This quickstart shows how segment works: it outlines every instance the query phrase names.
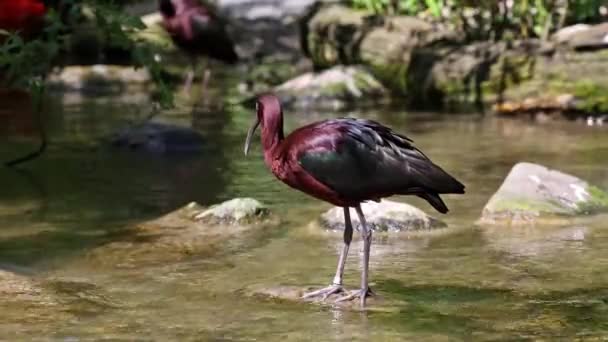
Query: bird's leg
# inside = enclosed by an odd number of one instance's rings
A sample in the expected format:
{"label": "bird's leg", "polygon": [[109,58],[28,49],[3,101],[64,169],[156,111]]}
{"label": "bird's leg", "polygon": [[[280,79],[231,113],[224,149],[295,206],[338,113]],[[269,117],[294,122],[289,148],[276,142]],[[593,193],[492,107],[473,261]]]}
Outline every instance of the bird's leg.
{"label": "bird's leg", "polygon": [[201,88],[203,100],[206,104],[208,99],[207,94],[207,87],[210,77],[211,72],[208,67],[208,59],[205,59],[203,66],[203,74]]}
{"label": "bird's leg", "polygon": [[324,300],[330,295],[335,293],[344,292],[342,284],[342,279],[346,261],[353,233],[352,225],[350,215],[349,207],[344,207],[344,216],[345,226],[343,238],[343,248],[340,255],[335,276],[331,285],[325,288],[313,292],[307,293],[302,296],[303,299],[319,296]]}
{"label": "bird's leg", "polygon": [[186,79],[184,85],[183,91],[185,95],[189,95],[190,94],[190,90],[193,82],[196,66],[196,62],[194,58],[190,58],[190,68],[187,73]]}
{"label": "bird's leg", "polygon": [[361,276],[361,289],[354,291],[348,295],[340,298],[335,301],[338,302],[349,300],[359,297],[362,309],[365,306],[366,298],[373,294],[368,284],[370,251],[372,239],[372,231],[368,229],[365,218],[360,206],[359,204],[356,209],[361,225],[361,236],[364,244],[362,260],[363,262],[363,268]]}

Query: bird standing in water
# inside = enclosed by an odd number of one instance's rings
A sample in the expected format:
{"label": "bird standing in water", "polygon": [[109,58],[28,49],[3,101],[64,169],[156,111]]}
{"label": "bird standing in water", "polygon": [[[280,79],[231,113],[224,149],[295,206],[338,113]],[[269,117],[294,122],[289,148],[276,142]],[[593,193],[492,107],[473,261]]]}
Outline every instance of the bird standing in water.
{"label": "bird standing in water", "polygon": [[339,258],[336,274],[330,286],[304,295],[303,299],[319,296],[324,299],[335,293],[346,293],[343,287],[342,280],[345,263],[353,233],[349,207],[354,207],[360,220],[363,245],[361,288],[336,299],[340,301],[360,298],[361,307],[365,306],[366,299],[371,293],[368,284],[369,261],[372,233],[368,228],[360,204],[368,200],[378,201],[382,198],[394,195],[415,195],[426,200],[439,212],[447,213],[448,209],[439,194],[464,194],[464,185],[435,164],[412,144],[412,140],[374,121],[354,118],[331,119],[313,123],[300,128],[285,137],[283,131],[283,115],[279,99],[271,94],[259,96],[256,103],[256,118],[247,135],[244,151],[247,156],[253,134],[261,125],[261,139],[265,163],[274,175],[289,186],[321,200],[343,207],[345,224],[343,249]]}
{"label": "bird standing in water", "polygon": [[[190,57],[191,69],[188,73],[184,86],[184,91],[188,94],[193,80],[197,57],[206,56],[231,64],[236,63],[239,59],[234,47],[235,45],[225,29],[225,24],[222,19],[207,6],[203,5],[196,0],[159,0],[159,9],[163,19],[163,25],[175,44]],[[202,86],[204,93],[210,77],[210,73],[205,62]]]}

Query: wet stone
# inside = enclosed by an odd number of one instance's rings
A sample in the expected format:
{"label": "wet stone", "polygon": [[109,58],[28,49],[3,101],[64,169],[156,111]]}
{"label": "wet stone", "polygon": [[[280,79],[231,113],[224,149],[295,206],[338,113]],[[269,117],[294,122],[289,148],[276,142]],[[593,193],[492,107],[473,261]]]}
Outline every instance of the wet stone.
{"label": "wet stone", "polygon": [[56,323],[71,318],[71,314],[66,311],[52,289],[47,288],[44,283],[26,276],[18,274],[8,271],[0,270],[0,312],[2,312],[2,319],[0,322],[0,330],[7,331],[4,329],[16,329],[20,326],[43,322],[52,322]]}
{"label": "wet stone", "polygon": [[88,254],[88,258],[97,264],[106,265],[122,268],[131,268],[149,264],[155,264],[180,260],[191,255],[212,256],[234,246],[245,246],[258,238],[258,234],[264,234],[267,227],[272,227],[278,224],[278,218],[259,202],[250,198],[237,198],[209,207],[205,207],[193,202],[160,218],[131,227],[120,233],[119,237],[111,242],[92,251]]}
{"label": "wet stone", "polygon": [[608,48],[608,22],[596,25],[591,25],[579,24],[563,28],[554,34],[553,39],[558,42],[576,50],[586,50],[603,49]]}
{"label": "wet stone", "polygon": [[518,163],[512,169],[498,190],[490,199],[485,206],[479,224],[512,224],[516,225],[537,223],[542,224],[559,224],[568,223],[572,218],[602,212],[608,211],[608,194],[602,190],[574,176],[536,164],[528,163]]}
{"label": "wet stone", "polygon": [[238,223],[249,223],[261,220],[270,213],[267,207],[258,201],[252,198],[236,198],[217,205],[214,205],[198,214],[195,217],[196,220],[205,222],[224,223],[229,223],[233,224]]}
{"label": "wet stone", "polygon": [[301,109],[345,109],[355,103],[359,106],[366,104],[376,104],[388,99],[388,91],[367,69],[361,66],[335,66],[321,72],[309,72],[292,79],[276,87],[275,91],[285,106]]}
{"label": "wet stone", "polygon": [[151,84],[151,77],[148,71],[143,68],[136,68],[129,66],[96,64],[98,65],[73,65],[58,69],[49,75],[48,82],[51,88],[67,91],[96,92],[111,93],[120,93],[129,89],[137,88],[144,89]]}
{"label": "wet stone", "polygon": [[44,293],[44,289],[35,282],[27,277],[23,276],[7,271],[0,270],[0,301],[26,301],[49,302],[48,296]]}
{"label": "wet stone", "polygon": [[[385,200],[379,202],[366,202],[361,205],[364,214],[369,228],[376,232],[391,232],[424,231],[447,227],[445,223],[427,214],[421,210],[409,204]],[[339,207],[335,207],[321,215],[319,222],[321,227],[326,230],[341,231],[344,229],[344,223],[343,208]],[[360,222],[355,210],[351,208],[350,212],[351,220],[354,229],[360,229]]]}

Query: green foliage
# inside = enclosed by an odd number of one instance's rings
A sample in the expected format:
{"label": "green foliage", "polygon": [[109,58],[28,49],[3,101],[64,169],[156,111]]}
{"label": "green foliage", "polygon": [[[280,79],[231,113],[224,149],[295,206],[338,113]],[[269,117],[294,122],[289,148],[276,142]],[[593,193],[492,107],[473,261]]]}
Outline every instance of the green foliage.
{"label": "green foliage", "polygon": [[608,10],[608,3],[604,0],[518,0],[514,1],[498,0],[351,0],[353,7],[373,12],[379,14],[399,14],[420,16],[430,20],[449,25],[454,29],[459,29],[465,32],[470,39],[498,39],[506,37],[534,37],[547,38],[549,33],[567,24],[582,22],[596,22],[602,20],[602,8]]}
{"label": "green foliage", "polygon": [[57,65],[60,54],[66,51],[69,38],[68,28],[70,24],[80,25],[83,12],[101,34],[103,41],[108,42],[114,47],[121,48],[132,52],[132,57],[136,66],[147,68],[158,88],[160,105],[165,108],[173,106],[173,94],[162,78],[162,68],[158,61],[154,58],[155,52],[151,47],[137,40],[135,32],[145,29],[145,25],[138,17],[132,16],[122,11],[121,7],[112,1],[92,0],[78,2],[71,0],[64,0],[63,4],[72,5],[67,18],[61,16],[52,9],[47,12],[44,31],[34,39],[24,40],[18,34],[0,31],[0,36],[6,36],[5,40],[0,46],[0,86],[29,88],[31,83],[44,77]]}

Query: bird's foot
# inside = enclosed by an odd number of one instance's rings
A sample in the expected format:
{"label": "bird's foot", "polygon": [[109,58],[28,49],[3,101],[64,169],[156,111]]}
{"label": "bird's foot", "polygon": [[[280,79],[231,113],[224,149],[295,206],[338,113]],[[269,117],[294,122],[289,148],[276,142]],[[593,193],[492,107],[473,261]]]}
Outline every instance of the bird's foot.
{"label": "bird's foot", "polygon": [[374,296],[374,294],[370,287],[366,289],[360,289],[352,291],[348,294],[339,298],[335,301],[337,303],[352,300],[358,298],[360,299],[361,307],[364,307],[365,305],[366,298],[369,297]]}
{"label": "bird's foot", "polygon": [[307,299],[315,297],[321,297],[321,300],[324,301],[331,295],[333,294],[344,293],[346,292],[343,287],[342,285],[333,284],[329,286],[312,292],[306,293],[300,298],[305,299]]}

